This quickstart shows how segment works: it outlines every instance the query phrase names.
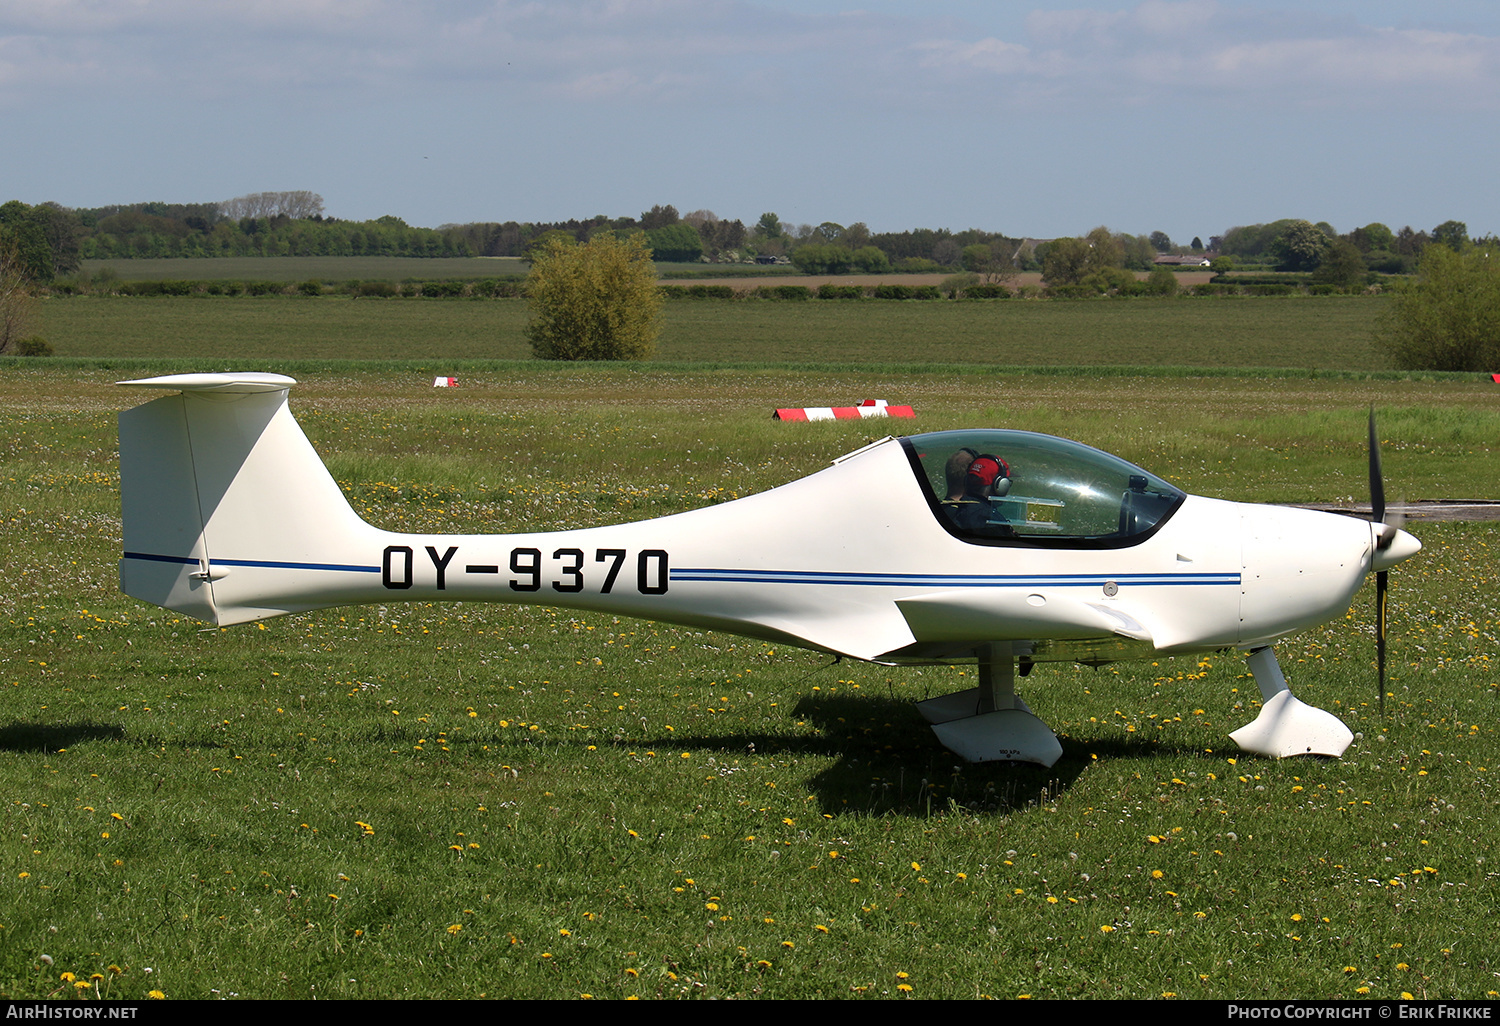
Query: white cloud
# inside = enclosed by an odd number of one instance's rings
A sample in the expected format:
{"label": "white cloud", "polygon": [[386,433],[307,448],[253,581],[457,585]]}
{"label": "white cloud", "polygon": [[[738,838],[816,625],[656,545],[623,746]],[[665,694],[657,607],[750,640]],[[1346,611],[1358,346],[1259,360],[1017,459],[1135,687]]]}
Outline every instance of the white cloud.
{"label": "white cloud", "polygon": [[1035,110],[1052,103],[1060,114],[1081,103],[1148,102],[1190,106],[1210,92],[1218,103],[1349,104],[1364,108],[1430,103],[1436,98],[1470,107],[1500,105],[1500,38],[1449,31],[1388,28],[1216,0],[1149,0],[1135,5],[1037,9],[999,31],[922,13],[806,13],[764,0],[449,0],[0,0],[0,102],[29,103],[37,91],[97,94],[101,89],[140,101],[204,98],[287,102],[312,90],[356,101],[415,95],[463,81],[522,102],[553,99],[682,105],[816,102],[831,109],[890,104],[912,110],[977,94],[988,106]]}

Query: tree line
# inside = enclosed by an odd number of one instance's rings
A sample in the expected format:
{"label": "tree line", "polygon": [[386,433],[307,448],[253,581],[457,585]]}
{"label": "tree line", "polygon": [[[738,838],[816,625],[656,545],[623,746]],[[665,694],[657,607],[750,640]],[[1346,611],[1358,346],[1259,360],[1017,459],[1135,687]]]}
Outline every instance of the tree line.
{"label": "tree line", "polygon": [[602,234],[642,234],[656,261],[788,263],[809,274],[916,272],[967,272],[994,283],[1020,272],[1041,272],[1049,284],[1112,286],[1127,272],[1149,272],[1162,256],[1224,257],[1235,264],[1321,274],[1326,281],[1348,288],[1370,273],[1413,273],[1428,243],[1461,244],[1469,241],[1465,224],[1450,220],[1428,231],[1371,224],[1340,235],[1329,223],[1290,219],[1232,228],[1208,241],[1179,246],[1163,231],[1137,235],[1098,228],[1082,236],[1042,240],[1013,237],[1000,232],[920,228],[899,232],[874,233],[862,222],[788,225],[770,211],[749,226],[702,208],[681,216],[673,205],[657,205],[635,217],[595,217],[552,222],[478,222],[421,229],[391,214],[369,221],[347,221],[325,215],[323,197],[308,191],[255,193],[216,203],[187,204],[155,202],[72,209],[51,202],[30,206],[16,200],[0,205],[0,242],[12,246],[35,283],[76,272],[81,260],[162,257],[269,256],[530,257],[555,239],[583,243]]}

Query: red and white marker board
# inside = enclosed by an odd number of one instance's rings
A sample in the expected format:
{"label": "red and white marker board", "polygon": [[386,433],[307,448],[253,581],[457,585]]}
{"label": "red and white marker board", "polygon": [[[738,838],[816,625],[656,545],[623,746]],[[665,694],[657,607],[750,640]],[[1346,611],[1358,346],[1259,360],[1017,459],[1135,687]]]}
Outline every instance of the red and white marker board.
{"label": "red and white marker board", "polygon": [[866,399],[857,406],[808,408],[778,408],[773,415],[773,419],[785,421],[810,421],[858,419],[873,417],[891,417],[914,418],[915,414],[912,406],[892,406],[885,400]]}

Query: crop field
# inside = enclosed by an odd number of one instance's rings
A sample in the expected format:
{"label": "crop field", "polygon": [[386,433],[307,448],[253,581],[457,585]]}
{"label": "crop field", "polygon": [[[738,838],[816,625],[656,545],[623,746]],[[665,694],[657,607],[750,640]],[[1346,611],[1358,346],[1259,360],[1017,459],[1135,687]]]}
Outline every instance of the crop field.
{"label": "crop field", "polygon": [[[1390,365],[1370,340],[1386,300],[1367,297],[1324,297],[1029,301],[679,301],[665,304],[658,358],[665,361],[738,364],[766,362],[1015,366],[1172,366],[1330,370],[1383,370]],[[523,300],[268,297],[59,297],[43,302],[38,327],[62,357],[191,357],[211,361],[256,357],[263,360],[408,359],[443,361],[530,358],[523,332],[529,314]]]}
{"label": "crop field", "polygon": [[[1342,716],[1357,736],[1343,760],[1267,760],[1241,755],[1225,734],[1256,715],[1259,695],[1240,658],[1227,654],[1100,667],[1043,667],[1021,683],[1027,702],[1060,733],[1065,755],[1053,769],[962,765],[937,745],[910,702],[966,686],[972,667],[884,668],[660,623],[507,605],[421,603],[333,609],[219,631],[121,596],[116,412],[148,397],[112,387],[114,377],[185,369],[183,360],[135,366],[63,360],[0,362],[0,511],[6,585],[0,597],[0,997],[476,998],[1495,997],[1500,985],[1495,898],[1500,524],[1412,524],[1425,550],[1393,573],[1389,700],[1376,713],[1370,588],[1344,618],[1284,642],[1281,661],[1299,695]],[[434,390],[422,365],[296,364],[267,360],[297,375],[292,407],[359,513],[388,529],[493,532],[593,525],[671,513],[775,487],[898,426],[889,422],[775,423],[770,408],[883,397],[917,406],[916,431],[985,424],[1051,431],[1110,449],[1198,493],[1261,501],[1345,500],[1365,495],[1364,416],[1378,406],[1391,497],[1493,496],[1500,421],[1491,386],[1480,381],[861,369],[476,365],[458,389]]]}

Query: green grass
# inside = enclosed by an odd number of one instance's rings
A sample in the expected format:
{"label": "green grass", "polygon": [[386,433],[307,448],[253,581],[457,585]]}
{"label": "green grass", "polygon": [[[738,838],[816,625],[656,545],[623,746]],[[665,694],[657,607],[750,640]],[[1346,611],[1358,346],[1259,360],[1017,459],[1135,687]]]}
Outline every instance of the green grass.
{"label": "green grass", "polygon": [[[862,303],[741,301],[678,302],[665,305],[659,360],[721,363],[928,364],[992,366],[1192,366],[1202,368],[1386,369],[1390,363],[1370,345],[1371,332],[1385,300],[1360,297],[1058,301],[918,302],[874,301]],[[382,300],[333,297],[53,298],[42,304],[39,329],[61,356],[239,358],[251,354],[267,359],[525,359],[531,354],[526,340],[527,304],[520,300]]]}
{"label": "green grass", "polygon": [[[338,609],[219,632],[120,596],[114,413],[140,399],[110,386],[108,368],[13,363],[0,376],[0,547],[8,585],[0,594],[0,995],[23,999],[73,993],[66,971],[115,998],[310,997],[883,997],[1073,997],[1451,997],[1484,999],[1500,970],[1490,876],[1500,849],[1495,833],[1496,525],[1413,525],[1425,552],[1394,572],[1390,714],[1375,714],[1369,591],[1347,617],[1281,647],[1292,685],[1360,734],[1343,761],[1270,761],[1237,755],[1225,732],[1254,717],[1257,691],[1237,658],[1039,670],[1022,685],[1030,704],[1063,735],[1064,759],[1053,769],[957,766],[921,723],[909,701],[964,686],[964,668],[883,669],[655,623],[472,603]],[[438,393],[414,371],[305,371],[293,407],[358,507],[382,527],[498,532],[652,516],[783,483],[893,427],[890,423],[780,424],[766,420],[771,405],[885,395],[917,404],[920,430],[980,423],[1052,430],[1114,449],[1196,491],[1247,499],[1335,499],[1362,492],[1364,410],[1380,405],[1389,489],[1408,494],[1491,494],[1499,413],[1472,381],[1013,375],[963,369],[913,373],[510,365]]]}

